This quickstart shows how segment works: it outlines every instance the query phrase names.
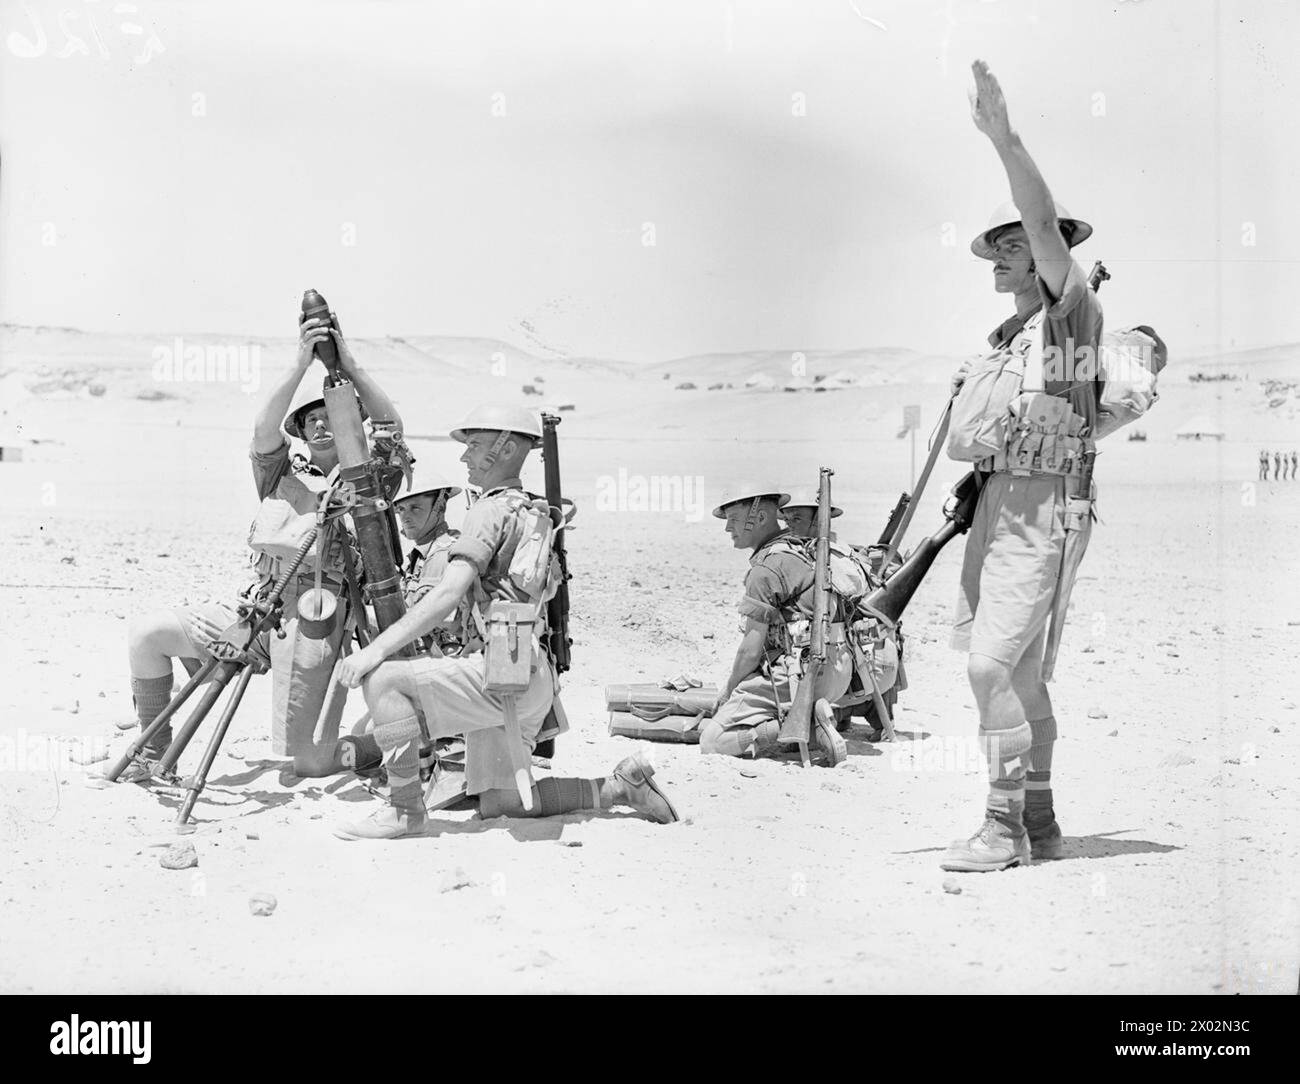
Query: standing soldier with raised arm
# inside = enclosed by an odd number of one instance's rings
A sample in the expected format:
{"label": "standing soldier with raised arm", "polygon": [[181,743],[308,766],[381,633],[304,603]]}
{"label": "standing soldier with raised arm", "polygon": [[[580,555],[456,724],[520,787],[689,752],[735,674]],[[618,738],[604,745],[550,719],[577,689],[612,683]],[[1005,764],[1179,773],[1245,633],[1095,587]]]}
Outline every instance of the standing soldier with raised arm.
{"label": "standing soldier with raised arm", "polygon": [[[1045,394],[1067,400],[1056,429],[1039,434],[1033,455],[1008,457],[1006,449],[975,463],[984,480],[965,553],[952,646],[968,652],[968,676],[979,710],[981,744],[989,764],[990,786],[983,825],[971,838],[953,843],[941,866],[956,871],[1000,870],[1038,858],[1059,858],[1063,844],[1053,807],[1050,766],[1058,728],[1042,673],[1046,631],[1062,563],[1067,501],[1078,489],[1083,455],[1057,455],[1053,450],[1072,441],[1089,449],[1096,426],[1099,386],[1092,378],[1102,329],[1102,308],[1069,249],[1089,237],[1092,227],[1069,216],[1054,198],[1009,119],[1001,88],[985,63],[976,61],[972,116],[976,127],[989,138],[1007,174],[1015,204],[999,210],[989,228],[972,242],[972,252],[993,264],[993,289],[1014,296],[1015,313],[988,337],[993,350],[1032,356],[1039,341],[1043,344]],[[959,389],[970,364],[953,381]]]}

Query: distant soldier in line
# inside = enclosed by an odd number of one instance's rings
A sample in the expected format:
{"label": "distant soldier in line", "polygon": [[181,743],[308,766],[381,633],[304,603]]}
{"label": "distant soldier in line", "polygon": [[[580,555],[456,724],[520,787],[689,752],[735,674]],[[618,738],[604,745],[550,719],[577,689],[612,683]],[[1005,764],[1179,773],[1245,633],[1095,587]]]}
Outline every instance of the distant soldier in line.
{"label": "distant soldier in line", "polygon": [[1291,463],[1291,472],[1290,477],[1294,480],[1297,473],[1297,468],[1300,467],[1300,454],[1293,450],[1290,457]]}
{"label": "distant soldier in line", "polygon": [[[1002,451],[975,466],[985,476],[965,550],[952,646],[967,653],[968,678],[978,707],[980,741],[989,766],[989,785],[983,824],[972,837],[952,843],[940,864],[946,870],[980,872],[1028,864],[1031,858],[1059,858],[1064,841],[1054,813],[1050,771],[1058,726],[1041,672],[1048,624],[1065,545],[1063,519],[1069,498],[1077,491],[1082,457],[1062,453],[1076,424],[1094,432],[1099,408],[1097,382],[1072,379],[1079,356],[1095,357],[1104,324],[1100,303],[1069,249],[1089,237],[1092,229],[1055,203],[1044,179],[1009,120],[1003,92],[985,63],[976,61],[972,116],[977,129],[989,138],[1007,173],[1014,203],[997,211],[989,227],[972,242],[972,252],[992,264],[994,290],[1014,296],[1015,313],[988,338],[995,351],[1032,350],[1035,336],[1066,358],[1065,379],[1045,379],[1044,392],[1068,401],[1027,469]],[[965,366],[953,380],[956,388],[965,380]],[[1042,330],[1029,323],[1042,312]]]}
{"label": "distant soldier in line", "polygon": [[[771,489],[742,487],[726,495],[712,515],[724,521],[735,548],[752,550],[743,595],[737,607],[745,623],[729,677],[720,690],[712,717],[705,722],[700,733],[700,752],[751,758],[776,751],[782,715],[793,701],[792,683],[801,677],[797,636],[806,636],[814,600],[814,570],[802,552],[801,542],[779,523],[778,513],[790,495]],[[833,634],[819,697],[831,701],[840,698],[850,685],[853,663],[841,623]],[[847,745],[835,727],[833,714],[824,709],[814,712],[812,737],[832,768],[847,757]]]}
{"label": "distant soldier in line", "polygon": [[1266,450],[1261,450],[1259,457],[1259,480],[1267,480],[1268,476],[1268,454]]}
{"label": "distant soldier in line", "polygon": [[1282,457],[1281,453],[1275,452],[1273,457],[1274,459],[1274,480],[1279,480],[1282,476]]}

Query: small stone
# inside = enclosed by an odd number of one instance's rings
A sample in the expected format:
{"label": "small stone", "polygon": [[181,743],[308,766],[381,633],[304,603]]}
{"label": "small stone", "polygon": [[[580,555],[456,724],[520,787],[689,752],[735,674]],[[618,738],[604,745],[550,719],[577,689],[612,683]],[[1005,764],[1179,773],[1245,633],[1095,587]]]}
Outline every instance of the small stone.
{"label": "small stone", "polygon": [[1106,711],[1098,707],[1089,710],[1087,713],[1088,718],[1097,719],[1105,719],[1109,717]]}
{"label": "small stone", "polygon": [[1118,736],[1118,730],[1112,730],[1106,735],[1109,737],[1114,737]]}
{"label": "small stone", "polygon": [[90,395],[96,397],[100,397],[104,395],[107,389],[103,383],[95,381],[88,384],[88,390]]}
{"label": "small stone", "polygon": [[1280,728],[1274,726],[1270,728],[1270,732],[1275,733],[1281,733]]}
{"label": "small stone", "polygon": [[566,847],[580,848],[584,844],[580,841],[562,841],[562,845]]}
{"label": "small stone", "polygon": [[752,769],[742,768],[739,769],[739,773],[742,777],[749,778],[757,778],[758,773]]}
{"label": "small stone", "polygon": [[61,563],[75,566],[76,562],[75,556],[69,555],[70,556],[65,556],[60,559]]}
{"label": "small stone", "polygon": [[121,731],[127,731],[135,729],[138,725],[138,721],[131,719],[122,719],[115,723],[116,728]]}
{"label": "small stone", "polygon": [[278,904],[277,898],[273,894],[267,893],[256,893],[249,898],[248,904],[250,912],[253,916],[269,916],[274,912]]}
{"label": "small stone", "polygon": [[260,840],[260,836],[257,832],[245,832],[245,838],[249,840]]}
{"label": "small stone", "polygon": [[944,892],[949,894],[958,895],[962,893],[962,888],[955,877],[947,877],[942,883],[942,887]]}
{"label": "small stone", "polygon": [[1095,649],[1090,645],[1082,648],[1080,653],[1088,654],[1095,653]]}
{"label": "small stone", "polygon": [[443,875],[439,885],[439,893],[445,893],[470,887],[473,883],[461,867],[457,867]]}
{"label": "small stone", "polygon": [[198,865],[198,856],[192,843],[187,841],[174,843],[168,847],[159,860],[160,865],[165,869],[180,870],[194,867]]}
{"label": "small stone", "polygon": [[641,587],[642,585],[640,581],[635,579],[631,579],[628,584],[633,587]]}

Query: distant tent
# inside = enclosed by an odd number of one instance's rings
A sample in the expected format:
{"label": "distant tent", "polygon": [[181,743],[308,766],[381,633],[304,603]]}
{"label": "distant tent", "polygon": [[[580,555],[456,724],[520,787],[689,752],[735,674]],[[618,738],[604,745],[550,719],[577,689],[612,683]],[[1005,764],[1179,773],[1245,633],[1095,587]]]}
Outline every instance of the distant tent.
{"label": "distant tent", "polygon": [[843,369],[828,377],[826,383],[839,386],[855,386],[858,382],[857,374],[848,369]]}
{"label": "distant tent", "polygon": [[775,387],[775,382],[772,377],[764,373],[757,373],[747,378],[744,384],[745,388],[757,388],[765,390],[769,390]]}
{"label": "distant tent", "polygon": [[1224,430],[1209,417],[1203,415],[1192,418],[1176,431],[1177,439],[1209,439],[1222,440],[1225,435]]}

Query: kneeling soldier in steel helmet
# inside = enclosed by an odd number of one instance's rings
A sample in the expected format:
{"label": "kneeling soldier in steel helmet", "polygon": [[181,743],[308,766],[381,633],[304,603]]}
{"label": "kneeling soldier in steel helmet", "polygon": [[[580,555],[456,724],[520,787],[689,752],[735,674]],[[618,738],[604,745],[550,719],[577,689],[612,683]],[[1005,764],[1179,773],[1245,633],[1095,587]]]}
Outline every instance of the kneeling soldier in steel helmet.
{"label": "kneeling soldier in steel helmet", "polygon": [[[712,514],[723,521],[736,549],[751,549],[750,566],[737,608],[745,621],[730,675],[720,691],[712,716],[700,730],[700,752],[739,756],[756,756],[776,751],[781,718],[793,700],[792,684],[800,677],[800,637],[806,641],[813,608],[815,569],[802,545],[779,522],[778,511],[789,499],[790,494],[745,485],[727,493]],[[828,645],[828,659],[817,698],[830,701],[840,698],[848,687],[854,663],[840,626]],[[845,760],[847,748],[828,710],[814,713],[813,737],[831,767]]]}
{"label": "kneeling soldier in steel helmet", "polygon": [[[1048,624],[1065,551],[1065,518],[1070,498],[1079,494],[1084,457],[1096,428],[1099,398],[1095,364],[1079,364],[1096,358],[1103,322],[1101,305],[1069,250],[1092,234],[1091,226],[1068,215],[1053,199],[1041,174],[1011,126],[1000,85],[983,62],[976,62],[972,116],[977,128],[990,138],[1005,168],[1014,199],[971,244],[974,254],[992,263],[994,290],[1014,295],[1016,313],[988,337],[995,353],[1031,355],[1042,342],[1043,395],[1068,401],[1052,431],[1015,435],[1004,450],[974,464],[985,478],[967,538],[952,645],[968,653],[968,678],[978,706],[980,741],[988,761],[990,781],[984,823],[972,837],[952,843],[940,864],[943,869],[974,872],[998,870],[1062,854],[1062,839],[1052,806],[1051,769],[1057,722],[1042,672]],[[1061,361],[1064,372],[1051,372],[1046,362],[1049,352]],[[960,387],[972,364],[968,361],[953,380]]]}
{"label": "kneeling soldier in steel helmet", "polygon": [[663,824],[679,819],[653,778],[654,767],[641,752],[624,759],[608,778],[546,778],[531,784],[531,810],[515,789],[555,695],[557,680],[547,655],[535,647],[527,686],[513,695],[521,748],[512,747],[505,723],[506,704],[500,693],[489,691],[484,654],[385,661],[390,654],[444,622],[465,602],[480,617],[495,602],[532,602],[510,574],[517,550],[526,543],[533,498],[523,490],[520,475],[525,459],[543,435],[539,419],[523,408],[479,407],[450,435],[466,445],[460,460],[466,464],[469,483],[483,492],[464,518],[460,537],[448,549],[448,568],[440,581],[401,619],[339,665],[339,679],[350,687],[362,686],[375,723],[373,737],[383,757],[390,786],[390,804],[362,822],[337,826],[336,834],[345,839],[390,839],[422,833],[426,818],[419,775],[417,707],[423,709],[432,739],[465,733],[466,793],[478,796],[481,816],[548,816],[583,810],[628,806]]}
{"label": "kneeling soldier in steel helmet", "polygon": [[[903,638],[901,622],[888,629],[878,622],[873,625],[875,634],[865,641],[859,638],[859,650],[866,656],[863,665],[870,666],[887,708],[891,713],[899,691],[906,687],[902,664]],[[860,667],[844,697],[833,705],[838,731],[843,732],[849,728],[854,714],[862,715],[874,731],[882,731],[884,724],[878,714],[865,676]],[[792,487],[790,500],[780,508],[780,516],[794,538],[813,541],[817,535],[818,492],[811,487]],[[871,570],[880,562],[872,562],[871,548],[839,542],[833,529],[830,534],[832,553],[855,562],[873,589],[885,582]],[[832,505],[831,521],[842,516],[842,508]],[[896,558],[891,564],[891,571],[901,563]]]}

